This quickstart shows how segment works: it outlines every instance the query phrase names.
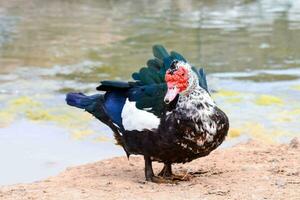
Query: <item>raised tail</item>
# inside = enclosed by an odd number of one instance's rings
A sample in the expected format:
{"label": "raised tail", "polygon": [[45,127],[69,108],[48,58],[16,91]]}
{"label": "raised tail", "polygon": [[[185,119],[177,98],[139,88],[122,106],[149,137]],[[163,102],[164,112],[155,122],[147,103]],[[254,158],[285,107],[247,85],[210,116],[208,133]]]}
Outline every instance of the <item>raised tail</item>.
{"label": "raised tail", "polygon": [[104,95],[100,94],[99,94],[88,96],[82,93],[68,93],[66,96],[66,103],[71,106],[86,110],[88,112],[101,121],[106,124],[110,123],[110,118],[107,114],[104,107]]}
{"label": "raised tail", "polygon": [[68,105],[83,109],[88,110],[86,111],[93,110],[97,103],[97,101],[99,101],[102,95],[98,94],[90,96],[85,95],[82,93],[68,93],[66,96],[66,101]]}
{"label": "raised tail", "polygon": [[122,136],[121,136],[119,127],[115,126],[110,116],[107,112],[105,107],[105,103],[104,96],[105,95],[99,94],[88,96],[82,93],[68,93],[66,96],[66,102],[68,105],[83,109],[90,113],[95,117],[110,127],[114,133],[115,139],[117,140],[117,144],[124,146],[123,145]]}

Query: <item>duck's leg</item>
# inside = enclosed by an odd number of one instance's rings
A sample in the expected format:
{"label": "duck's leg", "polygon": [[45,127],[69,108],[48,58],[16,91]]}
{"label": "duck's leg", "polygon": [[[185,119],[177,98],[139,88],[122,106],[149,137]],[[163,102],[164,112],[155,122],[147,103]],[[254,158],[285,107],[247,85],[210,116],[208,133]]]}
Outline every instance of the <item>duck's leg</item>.
{"label": "duck's leg", "polygon": [[187,181],[191,179],[189,178],[191,178],[189,174],[175,175],[172,173],[172,168],[170,163],[165,163],[163,168],[162,171],[157,175],[162,177],[163,177],[163,178],[175,181],[177,180],[178,181]]}
{"label": "duck's leg", "polygon": [[148,181],[158,183],[175,183],[171,180],[168,180],[163,178],[163,177],[154,176],[152,165],[152,162],[149,156],[144,156],[145,164],[145,173],[146,181]]}
{"label": "duck's leg", "polygon": [[144,156],[145,164],[145,173],[146,181],[152,181],[152,180],[154,176],[152,165],[152,162],[149,156]]}
{"label": "duck's leg", "polygon": [[172,171],[171,164],[167,163],[165,163],[163,168],[159,174],[158,175],[158,176],[165,177],[171,177],[172,175]]}

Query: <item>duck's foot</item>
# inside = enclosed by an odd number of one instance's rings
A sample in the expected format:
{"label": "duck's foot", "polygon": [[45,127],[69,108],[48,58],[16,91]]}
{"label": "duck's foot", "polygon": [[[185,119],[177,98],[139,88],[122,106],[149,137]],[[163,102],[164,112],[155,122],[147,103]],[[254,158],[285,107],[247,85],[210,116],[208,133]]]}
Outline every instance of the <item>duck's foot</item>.
{"label": "duck's foot", "polygon": [[182,177],[179,179],[178,178],[177,176],[173,176],[171,172],[170,174],[170,169],[168,165],[166,169],[165,168],[163,169],[164,173],[159,173],[163,175],[164,176],[155,176],[153,172],[152,166],[152,162],[149,157],[146,156],[144,157],[145,161],[145,173],[146,181],[152,182],[160,184],[175,184],[179,182],[179,180],[182,180],[183,180]]}
{"label": "duck's foot", "polygon": [[187,173],[188,174],[182,174],[178,175],[177,173],[177,175],[173,174],[169,177],[165,177],[168,179],[170,179],[176,181],[190,181],[192,177],[191,175]]}
{"label": "duck's foot", "polygon": [[178,180],[169,179],[162,177],[158,176],[154,176],[150,178],[152,179],[147,181],[149,181],[160,184],[177,184],[178,182]]}
{"label": "duck's foot", "polygon": [[188,173],[180,175],[176,175],[172,173],[172,171],[171,164],[165,164],[163,169],[162,170],[158,175],[159,176],[165,179],[175,181],[188,181],[190,180],[192,176],[189,174]]}
{"label": "duck's foot", "polygon": [[163,168],[159,174],[158,172],[158,176],[163,177],[170,177],[172,175],[172,171],[171,164],[169,164],[165,163]]}

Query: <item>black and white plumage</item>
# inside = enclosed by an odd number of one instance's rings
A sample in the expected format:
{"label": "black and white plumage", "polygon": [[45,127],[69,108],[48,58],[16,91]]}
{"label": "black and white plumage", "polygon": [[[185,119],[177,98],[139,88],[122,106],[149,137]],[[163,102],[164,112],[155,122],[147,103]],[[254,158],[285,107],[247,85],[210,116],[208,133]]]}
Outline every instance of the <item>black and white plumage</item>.
{"label": "black and white plumage", "polygon": [[229,122],[225,113],[220,110],[212,99],[208,91],[205,74],[202,68],[199,72],[193,67],[179,54],[175,52],[168,54],[162,46],[156,44],[153,48],[155,58],[148,61],[146,68],[142,68],[138,73],[134,73],[133,78],[137,81],[127,82],[103,81],[97,89],[106,93],[89,96],[79,93],[68,93],[66,100],[69,105],[84,109],[92,114],[101,121],[110,127],[114,133],[117,143],[123,147],[128,156],[131,154],[143,155],[145,160],[145,172],[146,180],[151,181],[161,180],[154,176],[152,168],[152,161],[164,162],[165,166],[159,175],[165,179],[175,177],[172,173],[171,166],[174,163],[185,163],[197,158],[205,156],[218,147],[224,140],[227,134],[229,127]]}

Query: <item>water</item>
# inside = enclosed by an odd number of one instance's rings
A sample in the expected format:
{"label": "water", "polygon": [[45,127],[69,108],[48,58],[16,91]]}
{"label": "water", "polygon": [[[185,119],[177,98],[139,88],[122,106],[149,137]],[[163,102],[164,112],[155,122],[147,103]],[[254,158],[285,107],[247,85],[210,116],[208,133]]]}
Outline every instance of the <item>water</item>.
{"label": "water", "polygon": [[[204,66],[208,74],[209,87],[214,91],[213,97],[220,106],[229,116],[231,123],[230,137],[224,145],[226,147],[249,138],[253,138],[269,142],[287,142],[293,137],[299,135],[300,103],[300,1],[269,0],[255,1],[206,1],[178,0],[152,1],[148,0],[124,1],[101,1],[95,0],[81,1],[12,0],[0,2],[0,148],[3,163],[0,167],[0,184],[7,184],[37,180],[55,174],[67,166],[94,161],[115,155],[123,155],[122,150],[114,146],[110,130],[84,112],[67,107],[64,102],[64,94],[69,91],[81,91],[93,94],[99,81],[104,79],[119,80],[129,80],[132,72],[145,65],[146,60],[151,57],[151,46],[158,43],[164,45],[170,50],[180,51],[194,66]],[[18,167],[27,161],[23,168]]]}

